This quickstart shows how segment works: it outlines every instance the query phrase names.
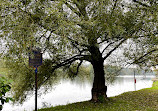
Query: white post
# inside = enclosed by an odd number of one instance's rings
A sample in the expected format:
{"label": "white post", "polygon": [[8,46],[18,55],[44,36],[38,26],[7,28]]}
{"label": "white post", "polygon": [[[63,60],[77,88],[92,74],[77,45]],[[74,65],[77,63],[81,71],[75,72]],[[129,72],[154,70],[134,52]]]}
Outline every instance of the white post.
{"label": "white post", "polygon": [[136,92],[136,81],[135,72],[135,68],[134,71],[134,88]]}

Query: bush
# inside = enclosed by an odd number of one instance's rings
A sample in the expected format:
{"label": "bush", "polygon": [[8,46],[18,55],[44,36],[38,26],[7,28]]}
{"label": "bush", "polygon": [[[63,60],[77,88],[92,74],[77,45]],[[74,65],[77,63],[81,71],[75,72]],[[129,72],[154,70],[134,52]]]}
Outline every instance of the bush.
{"label": "bush", "polygon": [[2,110],[4,103],[10,102],[8,101],[13,99],[9,97],[6,97],[6,92],[10,91],[11,87],[10,88],[9,82],[8,84],[6,78],[2,77],[0,79],[0,99],[1,103],[0,106],[0,110]]}

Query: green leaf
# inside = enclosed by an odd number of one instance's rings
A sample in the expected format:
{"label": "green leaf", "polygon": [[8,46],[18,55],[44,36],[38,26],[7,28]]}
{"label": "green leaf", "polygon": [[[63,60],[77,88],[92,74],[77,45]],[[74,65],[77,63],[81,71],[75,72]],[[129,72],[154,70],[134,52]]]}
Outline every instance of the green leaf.
{"label": "green leaf", "polygon": [[10,99],[11,98],[6,98],[5,102],[8,103]]}

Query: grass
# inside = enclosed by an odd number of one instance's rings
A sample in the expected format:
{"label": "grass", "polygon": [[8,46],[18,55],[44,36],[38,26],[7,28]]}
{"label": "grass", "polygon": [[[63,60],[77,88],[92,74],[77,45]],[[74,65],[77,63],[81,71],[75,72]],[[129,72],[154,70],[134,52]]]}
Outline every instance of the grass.
{"label": "grass", "polygon": [[37,111],[158,111],[158,81],[154,82],[152,87],[150,88],[143,89],[138,91],[133,91],[124,93],[115,97],[113,97],[109,98],[109,101],[105,103],[95,103],[88,101],[75,103],[66,105],[53,107],[40,109]]}

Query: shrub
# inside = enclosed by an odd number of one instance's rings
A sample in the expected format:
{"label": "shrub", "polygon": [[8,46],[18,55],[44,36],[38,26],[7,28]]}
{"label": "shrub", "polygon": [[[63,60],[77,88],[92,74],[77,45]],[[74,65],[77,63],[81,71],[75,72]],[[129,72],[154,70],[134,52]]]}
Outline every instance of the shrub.
{"label": "shrub", "polygon": [[6,78],[2,77],[0,79],[0,99],[1,103],[0,106],[0,110],[2,110],[4,103],[10,102],[8,101],[13,99],[9,97],[6,97],[6,94],[9,90],[10,92],[11,87],[9,83],[7,82]]}

